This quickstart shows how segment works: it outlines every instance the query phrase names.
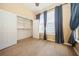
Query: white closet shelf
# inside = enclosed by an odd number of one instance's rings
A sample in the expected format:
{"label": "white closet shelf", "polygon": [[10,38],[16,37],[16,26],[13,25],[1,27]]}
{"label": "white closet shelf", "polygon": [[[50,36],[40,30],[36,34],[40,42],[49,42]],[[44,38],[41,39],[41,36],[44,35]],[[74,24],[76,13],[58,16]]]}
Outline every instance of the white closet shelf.
{"label": "white closet shelf", "polygon": [[16,30],[30,30],[32,29],[23,28],[19,28]]}
{"label": "white closet shelf", "polygon": [[16,23],[21,24],[25,24],[23,22],[19,22],[19,21]]}

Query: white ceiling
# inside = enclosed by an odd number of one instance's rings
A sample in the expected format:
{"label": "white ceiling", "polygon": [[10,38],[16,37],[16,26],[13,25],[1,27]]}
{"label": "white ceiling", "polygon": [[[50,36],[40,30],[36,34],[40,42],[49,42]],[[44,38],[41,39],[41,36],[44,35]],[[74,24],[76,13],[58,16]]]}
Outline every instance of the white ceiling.
{"label": "white ceiling", "polygon": [[[40,3],[38,7],[34,5],[36,4],[34,3],[25,3],[27,4],[23,4],[26,6],[35,13],[40,13],[38,12],[52,5],[54,4],[52,3]],[[55,4],[58,5],[59,5],[59,3]]]}

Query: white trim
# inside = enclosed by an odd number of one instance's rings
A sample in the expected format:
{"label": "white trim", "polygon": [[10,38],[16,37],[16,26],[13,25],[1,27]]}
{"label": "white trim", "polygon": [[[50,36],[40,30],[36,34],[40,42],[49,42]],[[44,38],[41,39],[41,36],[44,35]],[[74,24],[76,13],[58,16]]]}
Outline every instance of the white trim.
{"label": "white trim", "polygon": [[64,43],[64,45],[72,46],[72,45],[68,43]]}

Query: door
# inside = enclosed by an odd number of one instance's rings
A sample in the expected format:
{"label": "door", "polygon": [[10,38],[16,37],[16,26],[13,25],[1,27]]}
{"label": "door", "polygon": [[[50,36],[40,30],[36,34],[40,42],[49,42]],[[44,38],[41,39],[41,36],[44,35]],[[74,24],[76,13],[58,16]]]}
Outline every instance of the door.
{"label": "door", "polygon": [[0,11],[0,23],[1,21],[0,27],[0,31],[1,29],[0,34],[0,50],[13,45],[17,43],[17,20],[16,15],[8,12],[2,11]]}
{"label": "door", "polygon": [[39,39],[39,20],[33,20],[33,38],[35,38]]}

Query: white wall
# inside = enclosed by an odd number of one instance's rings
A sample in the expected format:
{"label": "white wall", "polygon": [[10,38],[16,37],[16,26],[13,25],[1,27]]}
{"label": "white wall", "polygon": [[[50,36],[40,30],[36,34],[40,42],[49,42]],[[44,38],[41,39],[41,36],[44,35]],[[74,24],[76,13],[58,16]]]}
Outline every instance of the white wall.
{"label": "white wall", "polygon": [[39,20],[33,20],[33,38],[38,38],[39,40]]}
{"label": "white wall", "polygon": [[5,11],[1,11],[0,9],[0,50],[13,45],[17,43],[17,19],[16,15]]}

